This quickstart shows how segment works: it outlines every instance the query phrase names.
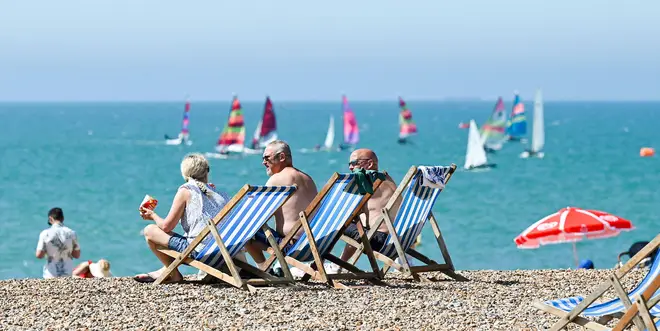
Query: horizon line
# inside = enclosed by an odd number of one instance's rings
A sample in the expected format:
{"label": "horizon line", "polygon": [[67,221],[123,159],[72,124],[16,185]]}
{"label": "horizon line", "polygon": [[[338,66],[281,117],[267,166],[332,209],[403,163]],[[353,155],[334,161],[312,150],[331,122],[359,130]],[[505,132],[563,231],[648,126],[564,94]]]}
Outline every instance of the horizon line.
{"label": "horizon line", "polygon": [[[189,99],[192,102],[210,103],[217,102],[231,102],[233,99],[205,99],[183,98],[181,99],[135,99],[113,100],[105,100],[101,99],[95,100],[78,99],[62,100],[0,100],[0,104],[3,103],[146,103],[169,102],[184,102]],[[464,97],[426,98],[404,98],[405,101],[428,102],[496,102],[498,98]],[[582,99],[560,98],[552,99],[544,98],[543,102],[660,102],[660,99],[628,99],[624,98],[618,99]],[[283,102],[341,102],[341,98],[335,99],[287,99],[275,100],[280,103]],[[370,98],[348,98],[352,102],[386,102],[397,101],[396,99]],[[243,102],[263,102],[265,98],[256,99],[252,98],[238,98]],[[533,101],[533,98],[524,98],[522,100]]]}

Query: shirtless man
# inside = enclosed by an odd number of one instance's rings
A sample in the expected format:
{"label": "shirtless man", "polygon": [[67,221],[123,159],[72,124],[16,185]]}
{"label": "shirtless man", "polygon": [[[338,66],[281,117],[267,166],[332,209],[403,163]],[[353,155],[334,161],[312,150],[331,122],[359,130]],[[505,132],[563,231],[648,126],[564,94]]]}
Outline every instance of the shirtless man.
{"label": "shirtless man", "polygon": [[[367,202],[368,216],[363,213],[360,216],[363,226],[369,223],[369,228],[375,225],[382,215],[382,210],[396,190],[397,186],[393,179],[388,175],[386,179],[378,188]],[[357,149],[351,153],[349,161],[349,168],[352,172],[354,168],[362,168],[366,170],[378,170],[378,158],[372,150],[368,149]],[[370,241],[371,246],[374,251],[380,250],[385,243],[389,232],[383,221]],[[361,239],[356,224],[353,223],[348,226],[343,233],[361,243]],[[342,260],[347,261],[357,251],[352,245],[346,245],[341,257]]]}
{"label": "shirtless man", "polygon": [[[291,151],[289,146],[285,141],[277,140],[268,144],[263,153],[263,164],[266,168],[266,172],[270,177],[266,184],[268,186],[284,186],[297,185],[297,190],[275,214],[276,229],[271,231],[276,240],[279,244],[285,236],[289,234],[294,226],[299,221],[299,213],[307,208],[317,194],[317,188],[312,178],[305,173],[293,167]],[[264,267],[265,258],[262,252],[270,246],[264,232],[260,229],[253,239],[246,245],[246,249],[260,268]],[[302,226],[293,239],[296,240],[302,235],[303,231]]]}

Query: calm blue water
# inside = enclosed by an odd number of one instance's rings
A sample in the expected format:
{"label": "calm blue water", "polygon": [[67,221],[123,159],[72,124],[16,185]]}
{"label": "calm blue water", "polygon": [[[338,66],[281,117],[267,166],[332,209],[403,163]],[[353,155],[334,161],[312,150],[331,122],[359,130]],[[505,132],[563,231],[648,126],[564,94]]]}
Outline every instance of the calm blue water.
{"label": "calm blue water", "polygon": [[[0,103],[0,117],[4,123],[0,141],[0,216],[3,222],[0,246],[0,279],[41,276],[42,261],[34,257],[38,233],[45,228],[49,208],[57,206],[64,208],[67,225],[77,231],[81,243],[83,259],[109,258],[115,275],[125,276],[157,268],[158,264],[145,245],[139,231],[148,223],[139,217],[137,206],[147,192],[161,201],[157,211],[165,216],[176,189],[182,182],[179,172],[179,162],[185,153],[211,151],[228,115],[229,102],[205,103],[193,102],[190,128],[194,146],[164,146],[162,139],[164,133],[175,134],[179,131],[182,103]],[[658,231],[660,166],[657,158],[639,158],[639,148],[645,146],[657,147],[660,136],[660,103],[546,102],[546,159],[518,159],[524,146],[513,142],[488,160],[498,163],[498,169],[480,173],[458,172],[441,195],[434,209],[457,269],[502,269],[565,268],[572,265],[571,244],[552,245],[533,250],[518,250],[512,239],[538,219],[568,205],[605,210],[632,220],[637,229],[613,238],[578,243],[579,256],[594,260],[596,267],[612,267],[616,261],[616,255],[637,240],[650,240]],[[387,170],[398,182],[411,165],[457,164],[462,168],[467,142],[467,130],[457,129],[457,123],[473,118],[481,124],[488,116],[495,102],[407,102],[420,129],[414,145],[402,146],[396,144],[398,106],[393,102],[351,102],[361,128],[361,146],[373,148],[379,155],[381,168]],[[330,113],[341,124],[340,103],[279,102],[274,99],[280,135],[296,149],[312,147],[324,139]],[[262,184],[267,178],[258,156],[236,160],[212,160],[212,182],[232,195],[245,183]],[[302,154],[294,151],[294,165],[311,174],[320,188],[334,171],[347,171],[348,152]],[[262,102],[245,102],[244,106],[248,135],[252,132],[262,111]],[[440,258],[431,230],[426,228],[420,250],[432,257]],[[532,104],[527,100],[528,116]]]}

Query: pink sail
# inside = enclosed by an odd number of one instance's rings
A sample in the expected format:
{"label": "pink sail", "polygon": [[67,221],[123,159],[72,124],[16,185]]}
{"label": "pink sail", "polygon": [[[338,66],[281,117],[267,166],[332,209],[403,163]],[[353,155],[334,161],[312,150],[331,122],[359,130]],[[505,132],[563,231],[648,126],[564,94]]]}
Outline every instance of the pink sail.
{"label": "pink sail", "polygon": [[356,145],[359,141],[359,130],[355,115],[349,105],[346,96],[342,96],[342,102],[344,125],[344,144]]}
{"label": "pink sail", "polygon": [[401,109],[399,119],[400,127],[399,138],[402,139],[414,134],[417,133],[417,127],[412,118],[412,112],[408,108],[404,100],[399,96],[399,104]]}
{"label": "pink sail", "polygon": [[181,132],[182,136],[187,137],[189,134],[189,128],[188,130],[189,120],[190,104],[190,100],[186,100],[184,111],[183,119],[182,128]]}

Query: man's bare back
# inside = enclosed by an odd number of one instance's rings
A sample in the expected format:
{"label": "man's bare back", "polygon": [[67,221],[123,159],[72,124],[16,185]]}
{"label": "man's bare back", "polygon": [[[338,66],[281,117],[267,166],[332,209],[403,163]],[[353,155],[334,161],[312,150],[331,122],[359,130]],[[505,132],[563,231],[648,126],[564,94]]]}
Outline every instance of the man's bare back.
{"label": "man's bare back", "polygon": [[[375,224],[382,215],[382,209],[384,208],[395,191],[397,186],[393,179],[388,175],[386,180],[374,191],[374,193],[368,201],[367,203],[367,207],[369,211],[369,226],[371,227],[375,225]],[[383,221],[377,230],[380,232],[389,233],[388,229]],[[364,217],[362,214],[361,218],[364,224]]]}
{"label": "man's bare back", "polygon": [[[266,185],[284,186],[285,185],[297,185],[297,190],[282,207],[280,212],[275,213],[276,221],[276,231],[285,236],[288,234],[299,219],[299,213],[305,210],[318,193],[316,186],[313,180],[310,176],[294,167],[289,166],[283,169],[270,177]],[[302,235],[303,229],[301,228],[294,238],[296,239]]]}

